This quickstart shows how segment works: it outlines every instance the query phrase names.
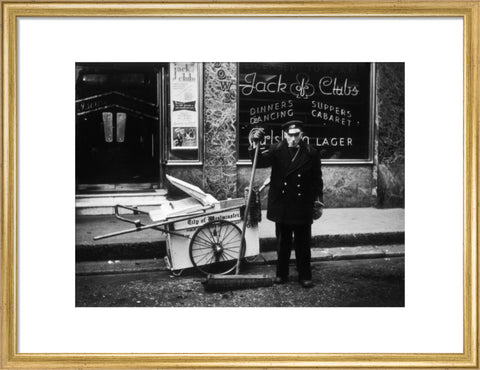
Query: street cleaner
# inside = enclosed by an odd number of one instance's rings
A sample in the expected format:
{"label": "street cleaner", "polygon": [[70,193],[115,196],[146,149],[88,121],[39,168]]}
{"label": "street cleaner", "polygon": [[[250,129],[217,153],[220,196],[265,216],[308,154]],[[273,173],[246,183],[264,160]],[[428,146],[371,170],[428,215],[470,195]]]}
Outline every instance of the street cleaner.
{"label": "street cleaner", "polygon": [[276,228],[278,263],[277,261],[275,284],[283,284],[289,281],[289,264],[292,246],[295,247],[296,266],[298,273],[298,280],[302,287],[307,288],[313,287],[311,267],[311,228],[313,221],[320,218],[323,213],[323,185],[320,154],[314,147],[308,144],[303,139],[303,121],[293,120],[282,125],[284,140],[264,148],[261,144],[264,137],[264,131],[261,127],[252,129],[249,135],[250,148],[249,153],[252,158],[256,147],[260,144],[260,153],[257,164],[259,168],[271,167],[270,187],[268,197],[267,218],[275,223]]}

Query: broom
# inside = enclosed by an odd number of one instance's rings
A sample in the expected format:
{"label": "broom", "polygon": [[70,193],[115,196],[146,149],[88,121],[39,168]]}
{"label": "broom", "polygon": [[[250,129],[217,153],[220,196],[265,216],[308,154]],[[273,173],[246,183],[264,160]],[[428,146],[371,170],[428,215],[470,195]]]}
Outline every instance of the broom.
{"label": "broom", "polygon": [[243,289],[270,286],[274,284],[274,278],[266,274],[258,275],[240,275],[239,273],[240,259],[243,254],[244,239],[249,211],[251,199],[253,183],[255,174],[259,150],[260,146],[258,142],[255,151],[251,174],[248,191],[247,200],[245,208],[241,237],[241,244],[239,254],[235,271],[235,275],[229,275],[209,274],[203,283],[206,292],[215,292],[229,290]]}

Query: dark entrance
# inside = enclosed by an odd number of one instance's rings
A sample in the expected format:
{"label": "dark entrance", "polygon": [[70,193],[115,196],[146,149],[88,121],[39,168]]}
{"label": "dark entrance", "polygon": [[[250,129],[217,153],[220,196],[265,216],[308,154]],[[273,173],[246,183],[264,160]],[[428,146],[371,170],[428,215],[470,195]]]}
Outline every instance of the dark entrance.
{"label": "dark entrance", "polygon": [[142,63],[77,63],[76,68],[76,182],[78,191],[135,191],[159,188],[161,176],[160,156],[161,150],[161,108],[163,104],[162,83],[166,67],[160,64]]}

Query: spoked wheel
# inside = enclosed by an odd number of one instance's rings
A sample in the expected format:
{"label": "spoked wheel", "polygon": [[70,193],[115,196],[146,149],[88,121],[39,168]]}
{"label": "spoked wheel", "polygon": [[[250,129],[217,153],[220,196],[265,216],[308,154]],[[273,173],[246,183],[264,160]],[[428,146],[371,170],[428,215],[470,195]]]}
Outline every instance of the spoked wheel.
{"label": "spoked wheel", "polygon": [[[229,221],[223,220],[215,220],[207,223],[199,227],[193,235],[190,244],[189,252],[191,261],[194,266],[204,274],[227,274],[235,269],[238,260],[244,257],[245,249],[245,241],[241,242],[241,231],[238,226]],[[242,254],[239,259],[240,253]]]}

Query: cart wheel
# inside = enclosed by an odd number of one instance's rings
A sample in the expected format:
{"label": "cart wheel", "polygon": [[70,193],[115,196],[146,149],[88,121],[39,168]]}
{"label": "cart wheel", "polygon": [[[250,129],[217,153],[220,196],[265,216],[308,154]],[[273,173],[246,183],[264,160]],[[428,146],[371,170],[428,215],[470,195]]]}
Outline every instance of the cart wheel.
{"label": "cart wheel", "polygon": [[194,266],[204,274],[226,274],[232,271],[236,266],[239,259],[239,255],[241,253],[240,259],[243,258],[245,251],[245,240],[241,245],[241,231],[239,227],[230,221],[220,220],[215,220],[207,223],[199,227],[193,235],[190,244],[189,252],[191,261]]}

